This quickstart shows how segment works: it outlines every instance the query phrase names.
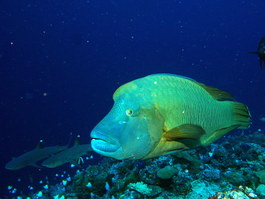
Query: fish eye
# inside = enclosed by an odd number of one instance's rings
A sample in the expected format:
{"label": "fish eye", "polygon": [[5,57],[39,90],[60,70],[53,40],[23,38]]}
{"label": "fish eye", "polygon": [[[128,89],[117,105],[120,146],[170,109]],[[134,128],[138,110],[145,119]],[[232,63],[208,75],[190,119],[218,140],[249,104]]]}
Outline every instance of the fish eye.
{"label": "fish eye", "polygon": [[126,112],[127,117],[128,116],[132,116],[133,115],[133,111],[131,109],[127,109]]}

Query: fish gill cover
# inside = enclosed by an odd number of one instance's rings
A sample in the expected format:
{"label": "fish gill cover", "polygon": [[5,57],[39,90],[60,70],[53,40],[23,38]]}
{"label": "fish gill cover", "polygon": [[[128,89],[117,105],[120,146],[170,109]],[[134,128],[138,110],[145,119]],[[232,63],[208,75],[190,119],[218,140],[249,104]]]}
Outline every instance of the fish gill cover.
{"label": "fish gill cover", "polygon": [[[59,0],[55,1],[18,1],[0,1],[0,94],[1,169],[0,176],[0,198],[88,198],[220,198],[224,197],[265,198],[264,161],[265,98],[264,91],[264,70],[259,68],[260,56],[254,56],[248,53],[261,50],[259,41],[265,36],[264,16],[265,1],[180,1],[163,1],[159,0],[149,1],[122,0],[99,1],[86,0],[82,1]],[[115,160],[109,157],[104,158],[93,152],[70,160],[65,164],[53,169],[42,167],[40,157],[34,160],[39,168],[25,167],[18,170],[6,170],[5,166],[12,158],[29,153],[39,140],[44,140],[45,147],[56,146],[71,146],[69,140],[80,133],[82,146],[90,143],[90,132],[109,111],[113,103],[111,97],[116,89],[125,83],[149,75],[158,73],[168,73],[186,76],[225,91],[232,93],[236,100],[247,105],[252,114],[252,124],[249,130],[235,130],[208,146],[144,160]]]}

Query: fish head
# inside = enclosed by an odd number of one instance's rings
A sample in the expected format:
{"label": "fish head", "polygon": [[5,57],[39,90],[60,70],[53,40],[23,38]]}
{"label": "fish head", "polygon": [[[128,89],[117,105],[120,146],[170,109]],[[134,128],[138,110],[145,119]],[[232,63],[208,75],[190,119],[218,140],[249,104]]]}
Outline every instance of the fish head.
{"label": "fish head", "polygon": [[91,143],[92,149],[96,152],[104,156],[115,158],[120,160],[125,159],[141,159],[153,150],[159,141],[162,135],[163,121],[159,113],[149,100],[144,100],[139,96],[139,92],[134,93],[130,92],[114,98],[115,103],[110,111],[96,126],[91,133],[92,140]]}
{"label": "fish head", "polygon": [[18,169],[23,168],[23,165],[19,164],[19,161],[18,163],[17,158],[13,158],[12,160],[8,162],[5,166],[5,169],[12,170],[20,170]]}

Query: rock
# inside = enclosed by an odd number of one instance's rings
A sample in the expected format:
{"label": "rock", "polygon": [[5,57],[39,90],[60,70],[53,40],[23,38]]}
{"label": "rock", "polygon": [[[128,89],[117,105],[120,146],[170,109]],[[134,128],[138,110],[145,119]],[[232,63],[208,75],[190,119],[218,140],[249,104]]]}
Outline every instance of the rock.
{"label": "rock", "polygon": [[256,191],[259,195],[264,196],[265,196],[265,185],[264,184],[260,184],[257,188]]}
{"label": "rock", "polygon": [[218,192],[221,191],[221,188],[215,184],[214,183],[210,183],[206,181],[200,180],[196,180],[191,183],[192,189],[192,190],[186,197],[186,199],[204,199],[209,198],[214,195]]}
{"label": "rock", "polygon": [[169,179],[174,175],[178,172],[177,171],[174,167],[168,166],[167,166],[163,168],[159,170],[158,169],[157,175],[159,178],[164,179]]}
{"label": "rock", "polygon": [[265,184],[265,170],[261,170],[261,171],[256,172],[256,176],[259,178],[261,183],[264,184]]}

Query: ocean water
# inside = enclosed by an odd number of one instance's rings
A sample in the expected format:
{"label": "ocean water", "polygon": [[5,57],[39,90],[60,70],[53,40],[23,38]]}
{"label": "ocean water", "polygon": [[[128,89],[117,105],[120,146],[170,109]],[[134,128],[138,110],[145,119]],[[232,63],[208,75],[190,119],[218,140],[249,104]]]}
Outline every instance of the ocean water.
{"label": "ocean water", "polygon": [[[264,0],[246,1],[242,0],[180,1],[170,1],[154,0],[150,1],[128,0],[112,0],[102,1],[86,0],[74,1],[70,0],[44,1],[29,0],[25,1],[11,0],[0,0],[0,144],[0,196],[6,196],[11,197],[7,187],[12,185],[25,192],[29,191],[28,185],[34,185],[46,177],[50,179],[57,173],[61,175],[65,171],[73,173],[68,165],[54,169],[40,169],[29,167],[16,171],[5,170],[5,164],[14,157],[33,149],[39,141],[43,140],[45,146],[69,144],[77,134],[81,136],[81,143],[85,144],[90,142],[90,131],[110,109],[113,103],[112,94],[120,85],[137,78],[156,73],[170,73],[186,76],[209,85],[231,92],[237,100],[248,105],[252,116],[252,125],[249,132],[259,129],[265,130],[265,123],[259,119],[265,116],[265,69],[260,69],[258,56],[248,53],[256,50],[259,41],[265,34],[265,25]],[[88,160],[86,164],[96,164],[101,157],[93,152],[94,159]]]}

